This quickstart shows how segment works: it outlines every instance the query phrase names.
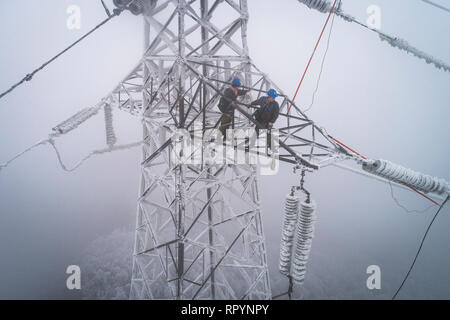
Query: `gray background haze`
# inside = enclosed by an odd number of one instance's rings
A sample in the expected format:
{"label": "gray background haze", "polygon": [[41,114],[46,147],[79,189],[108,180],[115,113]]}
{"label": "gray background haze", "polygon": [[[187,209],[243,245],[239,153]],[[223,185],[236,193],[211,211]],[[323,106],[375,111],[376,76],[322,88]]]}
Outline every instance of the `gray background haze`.
{"label": "gray background haze", "polygon": [[[130,265],[139,177],[139,148],[94,158],[73,173],[61,171],[51,148],[44,146],[28,154],[0,173],[0,298],[72,299],[77,298],[126,298],[129,288],[127,275]],[[371,32],[336,18],[328,54],[315,104],[308,115],[329,132],[368,157],[387,159],[413,169],[450,180],[448,139],[450,135],[450,75],[382,42]],[[318,205],[316,231],[303,296],[312,299],[389,299],[399,285],[413,258],[427,224],[437,208],[433,208],[423,214],[408,214],[393,202],[388,185],[331,166],[307,176],[307,185]],[[5,161],[31,144],[46,137],[52,127],[82,108],[94,105],[116,85],[139,60],[143,47],[143,20],[126,13],[108,24],[0,102],[0,163]],[[1,92],[105,18],[100,1],[76,0],[2,1],[0,8],[0,88]],[[249,0],[249,52],[257,66],[266,73],[288,94],[293,95],[326,17],[292,0]],[[373,3],[382,9],[382,31],[403,37],[414,45],[450,64],[450,14],[417,0],[344,0],[344,10],[363,21],[367,19],[366,8]],[[449,210],[447,205],[435,223],[414,269],[399,298],[450,299]],[[279,175],[261,178],[261,199],[273,293],[286,291],[286,282],[277,271],[283,200],[290,187],[298,182],[298,175],[292,175],[292,167],[282,165]],[[104,145],[103,114],[99,115],[78,130],[58,141],[66,161],[73,164],[91,150]],[[141,136],[140,121],[125,113],[115,111],[114,118],[120,144],[135,141]],[[323,40],[296,101],[302,107],[310,104],[325,46]],[[97,285],[83,282],[81,293],[66,290],[66,267],[71,264],[80,265]],[[411,192],[393,188],[396,195],[408,209],[424,209],[430,203]],[[366,288],[366,268],[373,264],[381,266],[382,289],[374,293]],[[80,31],[66,29],[67,7],[72,4],[80,5],[82,24]],[[435,1],[449,6],[448,1]]]}

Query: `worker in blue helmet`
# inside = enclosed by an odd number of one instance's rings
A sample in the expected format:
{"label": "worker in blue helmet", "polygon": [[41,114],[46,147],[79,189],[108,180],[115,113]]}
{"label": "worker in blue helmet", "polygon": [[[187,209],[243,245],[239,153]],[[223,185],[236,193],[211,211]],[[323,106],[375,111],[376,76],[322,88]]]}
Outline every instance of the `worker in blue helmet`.
{"label": "worker in blue helmet", "polygon": [[275,89],[271,89],[267,91],[267,96],[263,96],[256,100],[251,103],[251,106],[259,106],[259,108],[254,112],[253,116],[264,128],[268,129],[272,128],[279,115],[279,105],[275,99],[279,96]]}
{"label": "worker in blue helmet", "polygon": [[[271,89],[267,91],[267,96],[263,96],[258,99],[254,101],[249,105],[254,106],[259,106],[259,108],[253,113],[253,117],[261,124],[263,128],[268,130],[267,140],[267,144],[270,149],[271,145],[271,140],[270,131],[273,126],[279,115],[279,104],[275,99],[279,96],[275,89]],[[259,133],[259,128],[255,128],[258,135]]]}
{"label": "worker in blue helmet", "polygon": [[233,123],[235,104],[238,96],[242,96],[247,94],[249,90],[243,90],[238,88],[242,85],[239,78],[234,78],[232,81],[230,87],[226,88],[219,102],[218,107],[222,114],[221,122],[219,130],[220,130],[225,140],[226,137],[226,130],[230,128]]}

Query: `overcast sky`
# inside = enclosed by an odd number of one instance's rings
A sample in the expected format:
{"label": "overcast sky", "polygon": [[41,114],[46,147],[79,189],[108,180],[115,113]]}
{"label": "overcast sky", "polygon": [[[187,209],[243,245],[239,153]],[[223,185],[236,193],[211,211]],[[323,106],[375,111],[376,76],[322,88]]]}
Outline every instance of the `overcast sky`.
{"label": "overcast sky", "polygon": [[[80,296],[65,289],[65,268],[71,264],[79,264],[84,251],[96,239],[122,227],[134,224],[139,177],[140,150],[125,151],[92,159],[73,173],[65,173],[59,168],[52,150],[45,146],[28,154],[0,173],[0,298],[72,298]],[[370,31],[336,18],[316,102],[308,115],[330,133],[368,157],[387,159],[413,169],[450,180],[449,156],[450,74],[439,70],[412,56],[391,47]],[[318,205],[316,230],[304,296],[314,298],[390,298],[406,272],[436,207],[423,214],[408,214],[392,200],[388,185],[329,166],[307,177],[307,185]],[[25,84],[0,101],[0,163],[47,135],[55,125],[82,108],[94,105],[114,87],[139,60],[143,47],[143,20],[126,12],[109,23]],[[106,16],[99,1],[77,0],[3,1],[0,12],[0,71],[0,92],[5,89],[86,32]],[[249,0],[250,20],[248,33],[250,54],[256,65],[271,77],[286,94],[293,95],[326,17],[293,0]],[[413,45],[450,64],[450,14],[418,0],[344,0],[343,9],[364,22],[367,18],[366,8],[373,3],[381,8],[381,30],[406,39]],[[403,293],[404,298],[450,298],[448,242],[449,211],[447,206],[436,221]],[[274,290],[281,292],[283,280],[276,270],[284,197],[299,178],[290,167],[283,165],[278,176],[261,178],[262,211]],[[70,135],[58,141],[66,161],[73,164],[92,149],[104,146],[103,120],[101,115]],[[116,110],[114,118],[120,143],[135,141],[141,136],[140,120]],[[325,47],[323,40],[296,101],[302,107],[310,104]],[[373,264],[380,265],[382,272],[382,291],[375,296],[365,288],[366,267]],[[431,204],[411,192],[394,188],[395,196],[409,209],[422,210]],[[70,30],[66,28],[67,7],[73,3],[81,7],[81,30]],[[448,6],[445,0],[435,2]]]}

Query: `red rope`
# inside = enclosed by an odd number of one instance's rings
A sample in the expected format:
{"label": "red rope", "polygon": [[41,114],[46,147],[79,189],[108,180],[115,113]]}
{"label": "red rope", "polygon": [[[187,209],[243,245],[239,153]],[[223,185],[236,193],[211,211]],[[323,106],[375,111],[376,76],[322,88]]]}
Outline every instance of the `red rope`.
{"label": "red rope", "polygon": [[344,144],[338,140],[333,137],[330,136],[331,138],[339,144],[345,147],[346,148],[359,156],[364,159],[367,160],[367,158],[363,156],[354,150]]}
{"label": "red rope", "polygon": [[303,81],[309,68],[311,62],[314,56],[320,42],[328,23],[332,13],[335,7],[337,0],[335,0],[327,18],[324,26],[317,41],[313,52],[310,58],[306,68],[303,74],[292,101],[291,102],[287,113],[289,114],[291,108],[295,100]]}

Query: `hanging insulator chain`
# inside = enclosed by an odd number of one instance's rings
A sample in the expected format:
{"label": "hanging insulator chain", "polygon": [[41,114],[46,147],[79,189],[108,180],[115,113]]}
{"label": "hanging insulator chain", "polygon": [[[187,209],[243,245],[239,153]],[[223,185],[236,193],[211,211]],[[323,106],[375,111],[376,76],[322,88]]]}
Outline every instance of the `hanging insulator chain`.
{"label": "hanging insulator chain", "polygon": [[52,129],[52,130],[61,134],[64,134],[69,132],[75,129],[80,125],[98,113],[99,108],[97,105],[96,107],[92,107],[86,108],[80,111],[68,119],[64,121]]}
{"label": "hanging insulator chain", "polygon": [[110,147],[114,146],[117,140],[114,130],[113,123],[113,118],[112,109],[110,104],[106,104],[104,107],[105,122],[106,140],[108,146]]}
{"label": "hanging insulator chain", "polygon": [[293,264],[292,277],[294,281],[299,284],[303,283],[304,281],[306,270],[306,265],[308,260],[314,233],[315,212],[316,206],[314,202],[306,203],[308,202],[301,202],[300,213],[297,225],[296,234],[296,238],[297,236],[295,255],[293,260]]}
{"label": "hanging insulator chain", "polygon": [[385,160],[370,160],[363,162],[362,166],[363,170],[382,177],[391,181],[404,183],[421,191],[426,192],[430,192],[439,194],[450,193],[449,184],[446,180],[420,173]]}
{"label": "hanging insulator chain", "polygon": [[332,3],[330,1],[326,0],[297,0],[300,2],[304,4],[310,8],[310,9],[314,9],[319,11],[323,13],[326,13],[330,11],[332,7]]}

